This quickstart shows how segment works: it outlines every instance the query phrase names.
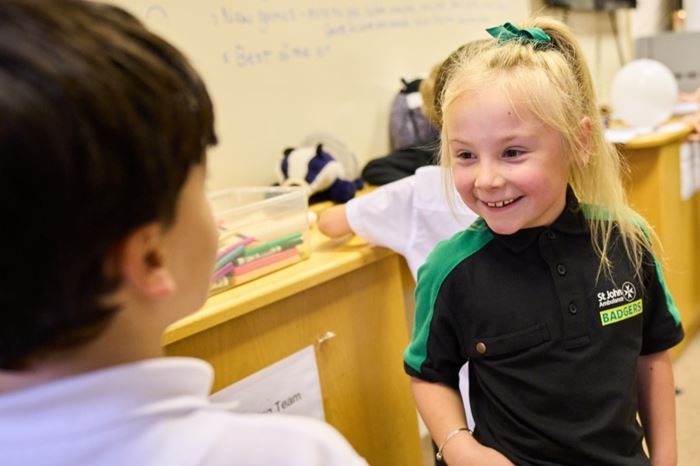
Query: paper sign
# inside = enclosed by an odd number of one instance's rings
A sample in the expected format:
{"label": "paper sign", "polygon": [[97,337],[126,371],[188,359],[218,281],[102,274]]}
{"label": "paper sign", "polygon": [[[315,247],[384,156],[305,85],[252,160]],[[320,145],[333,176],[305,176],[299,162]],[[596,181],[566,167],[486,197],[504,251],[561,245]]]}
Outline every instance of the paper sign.
{"label": "paper sign", "polygon": [[694,188],[693,193],[697,192],[700,188],[700,142],[696,141],[692,142],[693,149],[692,154],[693,180],[693,184]]}
{"label": "paper sign", "polygon": [[692,196],[694,187],[693,186],[693,178],[692,155],[691,143],[685,143],[681,145],[680,152],[680,175],[681,199],[685,200]]}
{"label": "paper sign", "polygon": [[235,404],[233,411],[243,413],[279,413],[300,415],[312,417],[321,420],[325,420],[317,363],[313,346],[309,346],[211,395],[210,399],[216,403]]}
{"label": "paper sign", "polygon": [[695,141],[691,142],[687,142],[681,145],[680,154],[680,174],[681,198],[686,201],[693,196],[700,188],[700,142]]}

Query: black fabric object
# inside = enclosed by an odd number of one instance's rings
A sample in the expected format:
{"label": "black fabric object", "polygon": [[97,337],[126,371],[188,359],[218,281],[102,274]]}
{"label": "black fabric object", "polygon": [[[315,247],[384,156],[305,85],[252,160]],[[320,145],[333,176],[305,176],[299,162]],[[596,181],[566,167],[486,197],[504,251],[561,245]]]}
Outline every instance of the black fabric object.
{"label": "black fabric object", "polygon": [[363,180],[372,185],[384,185],[414,174],[417,169],[423,166],[437,164],[437,155],[433,149],[425,146],[414,146],[396,150],[385,156],[374,159],[368,162],[362,170],[362,176]]}

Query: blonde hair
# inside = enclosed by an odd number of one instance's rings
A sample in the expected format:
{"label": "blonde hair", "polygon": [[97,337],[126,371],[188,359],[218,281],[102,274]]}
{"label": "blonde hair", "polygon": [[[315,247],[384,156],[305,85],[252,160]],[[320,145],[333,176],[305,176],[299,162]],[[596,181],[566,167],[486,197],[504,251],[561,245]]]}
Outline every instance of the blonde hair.
{"label": "blonde hair", "polygon": [[435,128],[440,128],[439,120],[437,119],[436,108],[434,104],[434,86],[442,63],[438,63],[432,67],[428,76],[424,79],[422,79],[419,85],[419,90],[422,100],[421,111]]}
{"label": "blonde hair", "polygon": [[[569,184],[580,201],[589,205],[591,211],[588,220],[594,250],[600,258],[599,272],[611,277],[612,267],[608,256],[613,230],[618,231],[626,252],[639,277],[645,252],[652,251],[651,237],[652,231],[648,224],[629,207],[621,178],[623,163],[617,150],[605,141],[589,70],[577,41],[568,27],[555,19],[542,17],[533,19],[518,26],[522,28],[537,27],[543,29],[552,39],[551,44],[518,41],[500,42],[496,39],[484,41],[459,56],[451,68],[440,97],[442,116],[458,98],[475,92],[487,86],[498,85],[512,101],[513,96],[524,99],[524,104],[537,118],[560,134],[564,151],[570,162]],[[443,166],[450,167],[451,159],[446,126],[442,124],[440,156]],[[590,133],[580,124],[587,116],[591,122]],[[451,178],[451,170],[445,170],[447,176]]]}
{"label": "blonde hair", "polygon": [[454,69],[465,56],[475,53],[480,47],[489,42],[489,39],[481,39],[468,42],[456,49],[443,61],[434,66],[431,71],[424,89],[421,81],[421,93],[423,98],[424,108],[424,112],[430,121],[436,128],[440,129],[442,125],[442,103],[445,86]]}

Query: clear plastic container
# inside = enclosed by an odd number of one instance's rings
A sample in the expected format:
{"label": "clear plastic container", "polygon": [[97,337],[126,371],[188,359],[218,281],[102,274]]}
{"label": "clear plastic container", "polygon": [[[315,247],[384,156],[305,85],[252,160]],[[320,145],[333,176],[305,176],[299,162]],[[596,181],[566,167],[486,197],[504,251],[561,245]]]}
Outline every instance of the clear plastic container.
{"label": "clear plastic container", "polygon": [[226,189],[209,194],[209,198],[220,233],[216,267],[212,280],[210,294],[217,293],[267,274],[300,261],[308,257],[310,252],[309,242],[308,203],[304,189],[297,187],[246,187]]}

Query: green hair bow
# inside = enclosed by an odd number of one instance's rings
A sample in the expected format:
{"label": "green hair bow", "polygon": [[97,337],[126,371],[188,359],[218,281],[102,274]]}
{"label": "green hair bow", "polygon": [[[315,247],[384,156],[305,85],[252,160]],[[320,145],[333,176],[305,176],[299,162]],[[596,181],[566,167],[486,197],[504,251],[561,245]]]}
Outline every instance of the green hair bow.
{"label": "green hair bow", "polygon": [[526,42],[533,42],[536,44],[551,44],[551,38],[543,29],[534,27],[530,28],[521,29],[509,22],[505,22],[502,26],[497,26],[485,29],[489,34],[501,42],[519,41]]}

